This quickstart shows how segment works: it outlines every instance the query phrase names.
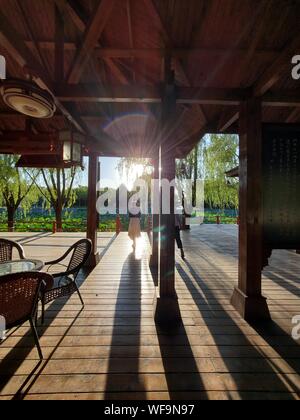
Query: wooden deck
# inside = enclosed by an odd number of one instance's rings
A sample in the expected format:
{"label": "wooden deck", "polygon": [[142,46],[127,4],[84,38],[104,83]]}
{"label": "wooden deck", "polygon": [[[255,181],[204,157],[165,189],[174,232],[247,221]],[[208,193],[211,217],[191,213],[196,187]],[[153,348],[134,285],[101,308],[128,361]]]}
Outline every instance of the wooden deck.
{"label": "wooden deck", "polygon": [[[205,225],[183,234],[188,261],[182,262],[178,255],[177,272],[177,287],[184,324],[176,333],[165,333],[154,325],[152,306],[155,290],[152,277],[147,264],[149,249],[145,235],[134,257],[126,233],[115,238],[110,234],[100,234],[100,242],[103,259],[96,269],[81,281],[81,290],[87,306],[82,311],[77,296],[52,303],[48,308],[45,328],[40,328],[41,342],[46,361],[40,364],[27,326],[16,329],[0,347],[0,399],[22,398],[27,399],[272,399],[300,399],[300,358],[299,343],[291,339],[291,316],[300,315],[300,255],[286,251],[274,252],[270,266],[264,273],[263,284],[272,314],[273,323],[255,329],[242,320],[229,303],[233,288],[237,281],[237,228],[232,226],[211,226]],[[82,234],[10,234],[24,243],[27,256],[44,259],[58,256]]]}

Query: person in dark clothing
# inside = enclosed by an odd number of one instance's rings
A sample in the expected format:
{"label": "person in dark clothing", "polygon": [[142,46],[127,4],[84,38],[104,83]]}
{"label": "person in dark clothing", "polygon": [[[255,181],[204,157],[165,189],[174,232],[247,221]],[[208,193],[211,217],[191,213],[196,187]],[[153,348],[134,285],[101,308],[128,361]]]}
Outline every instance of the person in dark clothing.
{"label": "person in dark clothing", "polygon": [[181,231],[181,222],[180,217],[177,213],[175,216],[175,238],[177,245],[178,248],[181,252],[181,257],[184,261],[185,257],[185,255],[183,247],[183,243],[182,243],[180,231]]}

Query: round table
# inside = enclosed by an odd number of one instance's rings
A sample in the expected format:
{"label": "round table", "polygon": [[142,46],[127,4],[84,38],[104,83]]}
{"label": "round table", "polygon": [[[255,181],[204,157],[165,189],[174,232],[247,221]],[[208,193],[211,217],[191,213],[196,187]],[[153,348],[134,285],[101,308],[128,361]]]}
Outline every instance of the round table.
{"label": "round table", "polygon": [[20,260],[10,261],[5,263],[1,263],[0,266],[0,277],[11,274],[28,272],[35,271],[40,271],[43,269],[44,265],[45,264],[41,261],[37,260],[26,259],[24,260]]}

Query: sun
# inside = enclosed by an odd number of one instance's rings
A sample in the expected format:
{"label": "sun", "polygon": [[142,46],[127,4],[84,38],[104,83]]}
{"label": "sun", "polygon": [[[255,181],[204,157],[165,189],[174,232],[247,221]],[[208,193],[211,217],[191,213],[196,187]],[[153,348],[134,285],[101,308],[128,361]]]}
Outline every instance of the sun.
{"label": "sun", "polygon": [[130,192],[132,190],[137,179],[141,177],[144,173],[145,169],[144,165],[140,164],[132,164],[129,170],[124,172],[122,176],[121,183],[125,185]]}

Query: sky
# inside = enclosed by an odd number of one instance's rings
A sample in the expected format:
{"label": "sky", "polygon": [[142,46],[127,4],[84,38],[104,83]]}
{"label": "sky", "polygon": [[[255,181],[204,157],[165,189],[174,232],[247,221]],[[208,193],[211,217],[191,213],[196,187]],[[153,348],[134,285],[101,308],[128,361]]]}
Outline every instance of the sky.
{"label": "sky", "polygon": [[[118,163],[120,159],[118,158],[100,158],[101,170],[101,178],[107,179],[111,179],[118,184],[120,183],[120,175],[118,169],[117,170]],[[88,185],[88,158],[84,158],[84,165],[85,169],[84,170],[79,176],[77,181],[77,185],[86,186]]]}

